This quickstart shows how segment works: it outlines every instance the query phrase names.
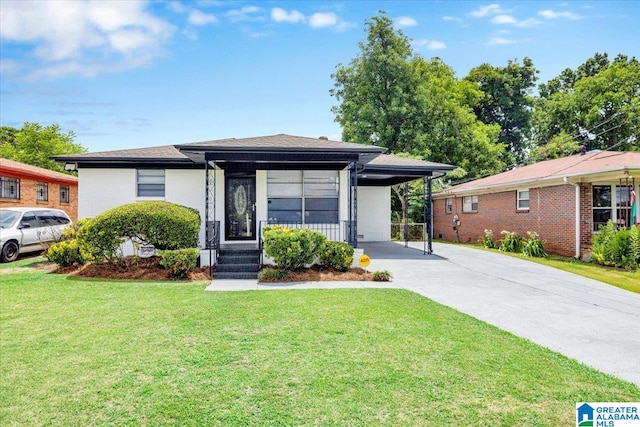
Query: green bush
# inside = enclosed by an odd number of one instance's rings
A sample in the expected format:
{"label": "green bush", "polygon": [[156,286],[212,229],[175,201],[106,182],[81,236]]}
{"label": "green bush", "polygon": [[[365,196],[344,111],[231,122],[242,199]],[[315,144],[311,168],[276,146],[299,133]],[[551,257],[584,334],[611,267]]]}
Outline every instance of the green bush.
{"label": "green bush", "polygon": [[265,253],[283,270],[298,270],[313,262],[317,255],[322,243],[326,241],[326,237],[322,234],[316,231],[307,229],[300,229],[282,228],[277,227],[266,227],[263,229]]}
{"label": "green bush", "polygon": [[321,266],[333,268],[340,271],[345,271],[352,266],[353,260],[354,248],[347,244],[348,243],[326,240],[319,249],[319,262]]}
{"label": "green bush", "polygon": [[539,239],[539,235],[535,232],[528,231],[527,233],[529,237],[524,243],[522,247],[522,251],[525,256],[534,257],[546,257],[547,255],[544,249],[544,245],[543,241]]}
{"label": "green bush", "polygon": [[502,242],[499,247],[499,251],[510,252],[521,252],[523,243],[523,237],[518,235],[516,232],[503,231],[500,233],[504,236]]}
{"label": "green bush", "polygon": [[83,264],[84,260],[81,254],[77,239],[72,239],[70,240],[63,240],[52,245],[46,250],[45,256],[48,260],[57,264],[60,266],[65,267],[75,264]]}
{"label": "green bush", "polygon": [[265,268],[259,272],[258,276],[258,280],[264,282],[276,282],[288,280],[289,276],[289,271],[285,270],[270,268]]}
{"label": "green bush", "polygon": [[62,240],[69,240],[76,239],[78,230],[90,222],[91,220],[90,218],[86,218],[78,221],[74,223],[69,226],[65,227],[62,233]]}
{"label": "green bush", "polygon": [[172,276],[178,278],[185,278],[189,273],[195,269],[199,255],[199,250],[196,248],[187,248],[189,249],[166,250],[157,251],[157,253],[160,258],[159,264],[165,269],[169,269]]}
{"label": "green bush", "polygon": [[171,250],[197,247],[200,222],[200,217],[196,210],[168,202],[156,201],[132,203],[120,206],[104,212],[94,218],[78,230],[78,238],[83,256],[95,262],[101,262],[105,259],[111,263],[117,263],[122,257],[120,245],[129,238],[134,244],[143,245],[150,245],[159,250]]}
{"label": "green bush", "polygon": [[592,242],[591,258],[595,262],[602,265],[613,266],[628,269],[637,269],[640,264],[640,227],[635,226],[630,229],[617,229],[611,220],[605,225],[600,227],[599,233],[593,235]]}
{"label": "green bush", "polygon": [[373,279],[375,281],[390,281],[392,277],[392,275],[389,271],[385,270],[381,270],[383,271],[376,271],[372,273]]}

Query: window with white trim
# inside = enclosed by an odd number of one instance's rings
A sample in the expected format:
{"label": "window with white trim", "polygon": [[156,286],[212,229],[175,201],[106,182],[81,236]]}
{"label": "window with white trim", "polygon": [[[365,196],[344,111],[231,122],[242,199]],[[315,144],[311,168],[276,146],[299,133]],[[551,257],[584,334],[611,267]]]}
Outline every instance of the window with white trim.
{"label": "window with white trim", "polygon": [[36,186],[36,200],[45,202],[48,201],[48,184],[46,183],[37,183]]}
{"label": "window with white trim", "polygon": [[478,197],[477,195],[475,196],[464,196],[463,199],[463,212],[477,212],[478,210]]}
{"label": "window with white trim", "polygon": [[13,199],[20,200],[20,180],[17,178],[12,178],[4,177],[0,176],[0,198]]}
{"label": "window with white trim", "polygon": [[598,231],[601,226],[605,225],[608,221],[613,219],[613,212],[612,185],[592,185],[592,213],[593,231]]}
{"label": "window with white trim", "polygon": [[165,197],[165,170],[161,169],[137,169],[137,197]]}
{"label": "window with white trim", "polygon": [[523,190],[517,190],[517,210],[529,210],[530,204],[530,196],[529,189],[525,189]]}
{"label": "window with white trim", "polygon": [[267,171],[268,216],[269,222],[274,223],[337,223],[339,216],[339,172],[334,170],[327,171],[323,170],[302,171],[280,170]]}
{"label": "window with white trim", "polygon": [[69,186],[65,185],[60,185],[60,203],[69,203]]}
{"label": "window with white trim", "polygon": [[453,198],[445,198],[445,212],[448,213],[452,213]]}

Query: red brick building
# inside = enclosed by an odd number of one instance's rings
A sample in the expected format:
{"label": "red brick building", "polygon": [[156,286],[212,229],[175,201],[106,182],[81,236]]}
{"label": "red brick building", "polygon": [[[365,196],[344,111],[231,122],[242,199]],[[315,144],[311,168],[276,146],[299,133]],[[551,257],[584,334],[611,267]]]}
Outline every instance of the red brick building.
{"label": "red brick building", "polygon": [[46,207],[57,208],[65,211],[73,221],[77,221],[78,203],[78,177],[22,163],[0,157],[0,207]]}
{"label": "red brick building", "polygon": [[600,226],[612,220],[620,226],[630,226],[637,220],[631,217],[632,193],[640,194],[640,152],[593,151],[585,154],[540,162],[492,176],[457,185],[434,195],[434,236],[448,241],[477,242],[484,234],[485,229],[492,230],[495,240],[502,240],[501,231],[505,230],[526,236],[527,231],[537,232],[545,243],[545,248],[549,253],[580,258],[590,252],[591,238]]}

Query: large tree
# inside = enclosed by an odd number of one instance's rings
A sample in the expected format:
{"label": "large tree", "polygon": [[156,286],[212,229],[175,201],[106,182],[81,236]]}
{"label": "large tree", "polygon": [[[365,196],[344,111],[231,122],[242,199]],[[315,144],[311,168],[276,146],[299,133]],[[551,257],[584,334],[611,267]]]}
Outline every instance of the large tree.
{"label": "large tree", "polygon": [[74,142],[75,135],[73,131],[66,133],[62,132],[58,125],[43,126],[42,124],[25,122],[22,129],[13,132],[10,128],[3,128],[2,137],[0,141],[0,157],[11,159],[24,163],[48,169],[64,172],[64,166],[50,158],[52,156],[87,152],[83,146]]}
{"label": "large tree", "polygon": [[394,30],[392,20],[382,12],[366,21],[367,39],[359,43],[360,53],[347,66],[339,64],[333,76],[335,83],[331,93],[340,103],[333,108],[336,121],[343,126],[343,139],[352,142],[381,145],[388,148],[390,153],[405,153],[427,160],[455,164],[465,168],[471,178],[501,171],[504,165],[499,154],[504,151],[504,146],[498,143],[499,127],[484,124],[475,117],[471,105],[478,102],[482,94],[468,82],[457,80],[451,68],[437,58],[429,61],[413,54],[409,39],[399,30]]}
{"label": "large tree", "polygon": [[479,120],[486,124],[496,124],[500,126],[500,142],[505,144],[508,150],[506,158],[510,163],[514,161],[521,162],[526,158],[530,129],[530,117],[534,99],[531,93],[537,79],[536,75],[538,71],[530,58],[525,57],[521,65],[517,60],[508,61],[508,65],[495,67],[486,63],[472,69],[465,79],[475,84],[482,91],[482,97],[474,106],[474,110]]}
{"label": "large tree", "polygon": [[[583,145],[590,149],[629,150],[638,150],[638,136],[640,132],[640,63],[635,59],[620,54],[610,63],[606,54],[597,54],[575,70],[567,69],[559,76],[541,86],[540,95],[533,117],[533,137],[536,144],[533,158],[553,157],[553,153],[566,154],[566,148]],[[565,149],[557,150],[557,146]]]}

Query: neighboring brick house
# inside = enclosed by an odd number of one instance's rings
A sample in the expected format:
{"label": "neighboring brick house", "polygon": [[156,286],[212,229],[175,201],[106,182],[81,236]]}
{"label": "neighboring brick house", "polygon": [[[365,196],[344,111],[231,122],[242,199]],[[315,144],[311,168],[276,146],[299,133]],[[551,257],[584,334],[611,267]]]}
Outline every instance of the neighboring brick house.
{"label": "neighboring brick house", "polygon": [[65,211],[73,221],[77,221],[78,203],[78,178],[74,176],[22,163],[0,157],[0,207],[45,207],[57,208]]}
{"label": "neighboring brick house", "polygon": [[[630,226],[637,220],[632,217],[632,191],[640,195],[640,152],[593,151],[563,158],[545,161],[515,169],[496,175],[457,185],[434,195],[434,236],[448,241],[477,242],[484,234],[485,229],[491,229],[496,240],[501,239],[501,230],[512,231],[525,236],[527,231],[537,232],[545,243],[545,248],[549,253],[579,258],[589,253],[591,245],[591,238],[600,226],[612,220],[620,226]],[[460,224],[454,229],[454,219],[456,214]]]}

